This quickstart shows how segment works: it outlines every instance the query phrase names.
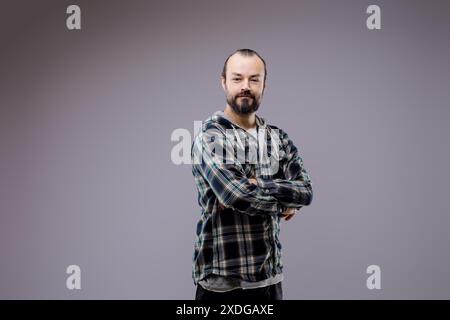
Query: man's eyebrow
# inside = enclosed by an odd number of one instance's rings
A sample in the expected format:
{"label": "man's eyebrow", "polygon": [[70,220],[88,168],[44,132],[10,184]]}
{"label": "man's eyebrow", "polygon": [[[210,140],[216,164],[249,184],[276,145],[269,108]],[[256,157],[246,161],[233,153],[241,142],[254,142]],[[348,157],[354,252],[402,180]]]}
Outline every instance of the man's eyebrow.
{"label": "man's eyebrow", "polygon": [[[250,76],[251,78],[254,77],[258,77],[262,76],[259,74],[255,74]],[[233,72],[232,75],[239,76],[243,76],[241,74]]]}

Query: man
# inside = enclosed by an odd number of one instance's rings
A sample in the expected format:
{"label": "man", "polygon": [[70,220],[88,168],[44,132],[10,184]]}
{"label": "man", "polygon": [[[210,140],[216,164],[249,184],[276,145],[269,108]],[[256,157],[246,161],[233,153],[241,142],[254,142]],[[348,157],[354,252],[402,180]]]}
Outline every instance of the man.
{"label": "man", "polygon": [[[282,299],[283,265],[281,259],[281,245],[279,240],[280,218],[290,220],[298,209],[311,203],[313,195],[311,181],[296,147],[284,131],[266,123],[264,119],[256,115],[264,92],[267,74],[265,62],[259,54],[249,49],[240,49],[229,56],[224,65],[221,80],[227,103],[224,111],[217,111],[203,123],[200,132],[195,138],[192,146],[193,172],[198,191],[198,201],[202,211],[197,227],[193,261],[193,281],[197,285],[196,300],[216,301],[243,300],[268,301]],[[267,150],[270,154],[261,154],[260,150]]]}

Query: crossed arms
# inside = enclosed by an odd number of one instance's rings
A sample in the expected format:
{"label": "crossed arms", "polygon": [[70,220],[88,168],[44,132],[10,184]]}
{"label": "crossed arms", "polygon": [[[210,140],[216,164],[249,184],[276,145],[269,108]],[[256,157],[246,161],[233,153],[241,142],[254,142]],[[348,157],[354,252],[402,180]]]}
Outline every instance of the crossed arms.
{"label": "crossed arms", "polygon": [[[280,129],[280,141],[286,153],[287,159],[282,168],[285,179],[265,179],[257,177],[247,177],[242,167],[238,164],[228,164],[218,160],[212,155],[215,145],[211,139],[205,138],[201,134],[195,139],[192,150],[192,157],[198,157],[200,152],[202,161],[193,164],[194,168],[205,178],[221,205],[249,215],[265,214],[275,216],[279,214],[287,220],[291,219],[296,210],[311,203],[313,195],[311,181],[296,147],[285,132]],[[219,129],[214,128],[207,131],[208,136],[216,136],[222,134]]]}

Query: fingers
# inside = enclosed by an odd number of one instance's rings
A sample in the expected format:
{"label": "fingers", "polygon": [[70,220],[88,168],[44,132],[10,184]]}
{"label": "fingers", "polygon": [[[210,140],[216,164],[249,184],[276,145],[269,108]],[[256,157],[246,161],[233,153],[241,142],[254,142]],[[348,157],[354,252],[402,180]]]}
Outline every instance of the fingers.
{"label": "fingers", "polygon": [[287,215],[294,214],[296,209],[294,208],[288,208],[281,214],[283,215]]}
{"label": "fingers", "polygon": [[290,215],[285,218],[285,221],[288,221],[294,217],[294,214]]}
{"label": "fingers", "polygon": [[285,221],[288,221],[294,217],[294,214],[290,214],[292,215],[288,215],[284,217]]}
{"label": "fingers", "polygon": [[281,217],[285,219],[285,221],[288,221],[293,218],[296,212],[296,209],[294,208],[287,208],[281,215]]}

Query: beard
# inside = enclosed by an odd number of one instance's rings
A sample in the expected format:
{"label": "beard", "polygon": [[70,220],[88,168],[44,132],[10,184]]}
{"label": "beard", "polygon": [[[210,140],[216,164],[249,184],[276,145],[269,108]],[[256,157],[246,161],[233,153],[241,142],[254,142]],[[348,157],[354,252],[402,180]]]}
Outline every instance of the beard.
{"label": "beard", "polygon": [[[241,94],[234,97],[229,97],[227,98],[227,102],[236,114],[249,114],[257,111],[259,107],[260,103],[252,94],[248,93],[243,93],[245,94]],[[242,99],[241,96],[246,96]]]}

